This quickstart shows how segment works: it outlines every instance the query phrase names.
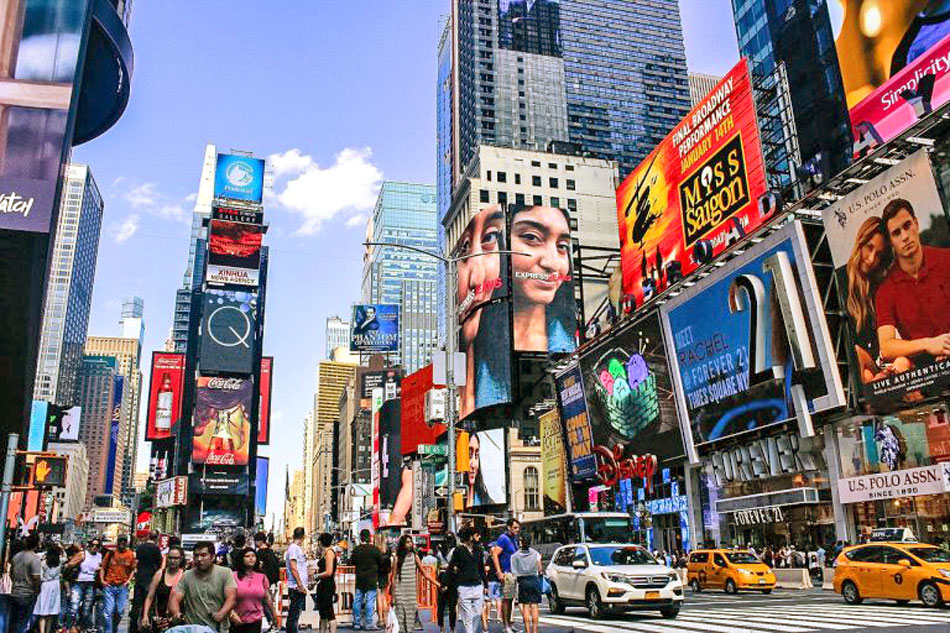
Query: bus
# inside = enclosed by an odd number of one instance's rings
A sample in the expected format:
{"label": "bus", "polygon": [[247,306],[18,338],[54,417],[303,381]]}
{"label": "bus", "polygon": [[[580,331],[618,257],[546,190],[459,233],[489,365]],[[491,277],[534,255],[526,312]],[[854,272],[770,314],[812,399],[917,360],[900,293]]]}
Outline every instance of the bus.
{"label": "bus", "polygon": [[[634,535],[634,526],[630,515],[618,512],[579,512],[549,516],[539,519],[521,521],[521,533],[528,536],[533,548],[537,550],[546,564],[557,548],[563,545],[579,543],[629,543]],[[493,541],[505,528],[493,530],[492,539]]]}

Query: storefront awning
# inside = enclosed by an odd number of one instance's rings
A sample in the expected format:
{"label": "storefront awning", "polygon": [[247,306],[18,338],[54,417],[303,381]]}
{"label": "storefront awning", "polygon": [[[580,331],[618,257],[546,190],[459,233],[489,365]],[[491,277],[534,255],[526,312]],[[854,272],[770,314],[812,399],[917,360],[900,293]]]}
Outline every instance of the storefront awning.
{"label": "storefront awning", "polygon": [[811,487],[803,487],[731,498],[716,501],[716,512],[721,513],[728,513],[763,508],[807,504],[819,504],[819,490]]}

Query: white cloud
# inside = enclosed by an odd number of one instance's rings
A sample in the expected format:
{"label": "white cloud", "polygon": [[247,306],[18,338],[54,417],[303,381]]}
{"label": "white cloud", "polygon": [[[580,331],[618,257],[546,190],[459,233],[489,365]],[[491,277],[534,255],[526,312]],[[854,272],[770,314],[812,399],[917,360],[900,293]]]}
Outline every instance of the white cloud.
{"label": "white cloud", "polygon": [[372,209],[375,203],[383,175],[379,168],[371,162],[372,150],[368,148],[346,148],[336,155],[334,164],[322,169],[309,155],[304,155],[296,148],[283,153],[270,156],[267,161],[276,175],[284,176],[282,185],[276,183],[274,189],[278,204],[291,212],[302,216],[304,222],[295,233],[299,235],[312,235],[318,232],[323,222],[333,219],[338,215],[354,216]]}
{"label": "white cloud", "polygon": [[131,189],[124,194],[125,199],[135,208],[148,207],[154,207],[158,202],[159,195],[155,183],[145,183]]}
{"label": "white cloud", "polygon": [[187,202],[195,202],[197,199],[198,194],[197,192],[193,192],[184,197],[184,201]]}
{"label": "white cloud", "polygon": [[132,183],[127,183],[125,177],[120,177],[112,185],[118,188],[121,184],[124,191],[117,194],[126,201],[137,211],[142,211],[165,220],[170,220],[187,224],[191,222],[191,212],[186,210],[196,198],[197,194],[191,194],[180,199],[175,199],[162,193],[154,182],[148,182],[132,186]]}
{"label": "white cloud", "polygon": [[353,216],[346,220],[345,225],[349,228],[357,227],[361,226],[365,226],[368,219],[368,215],[361,213]]}
{"label": "white cloud", "polygon": [[116,243],[123,243],[134,235],[137,231],[139,227],[139,216],[136,214],[132,214],[125,218],[121,224],[113,228],[114,234],[114,239]]}
{"label": "white cloud", "polygon": [[153,212],[161,218],[189,222],[190,215],[181,205],[175,204],[163,204]]}

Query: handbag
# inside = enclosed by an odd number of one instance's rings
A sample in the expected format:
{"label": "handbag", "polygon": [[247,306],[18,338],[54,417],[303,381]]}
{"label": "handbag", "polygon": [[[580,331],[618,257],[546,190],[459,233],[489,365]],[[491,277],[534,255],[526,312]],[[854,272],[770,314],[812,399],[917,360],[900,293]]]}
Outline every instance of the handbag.
{"label": "handbag", "polygon": [[551,594],[551,586],[550,582],[547,577],[542,575],[540,578],[541,580],[541,590],[542,594],[547,595]]}
{"label": "handbag", "polygon": [[4,572],[2,576],[0,576],[0,595],[10,595],[12,592],[12,577],[8,572]]}
{"label": "handbag", "polygon": [[386,633],[399,633],[400,631],[398,620],[395,614],[395,609],[390,609],[388,613],[385,630]]}

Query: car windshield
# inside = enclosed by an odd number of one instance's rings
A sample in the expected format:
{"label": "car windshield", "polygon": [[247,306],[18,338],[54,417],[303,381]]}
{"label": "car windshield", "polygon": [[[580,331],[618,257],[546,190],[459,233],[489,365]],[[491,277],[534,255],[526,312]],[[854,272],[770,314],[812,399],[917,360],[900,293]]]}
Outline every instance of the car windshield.
{"label": "car windshield", "polygon": [[908,551],[919,558],[927,562],[934,563],[946,563],[950,562],[950,551],[935,547],[933,548],[916,547],[914,548],[909,548]]}
{"label": "car windshield", "polygon": [[584,518],[586,542],[597,543],[611,543],[624,542],[629,539],[631,530],[630,519],[618,518]]}
{"label": "car windshield", "polygon": [[744,552],[734,552],[726,554],[727,559],[734,564],[751,564],[760,563],[760,560],[751,554]]}
{"label": "car windshield", "polygon": [[615,547],[594,547],[590,548],[590,554],[592,562],[596,566],[633,565],[638,565],[657,564],[657,562],[647,551],[635,546],[619,546]]}

